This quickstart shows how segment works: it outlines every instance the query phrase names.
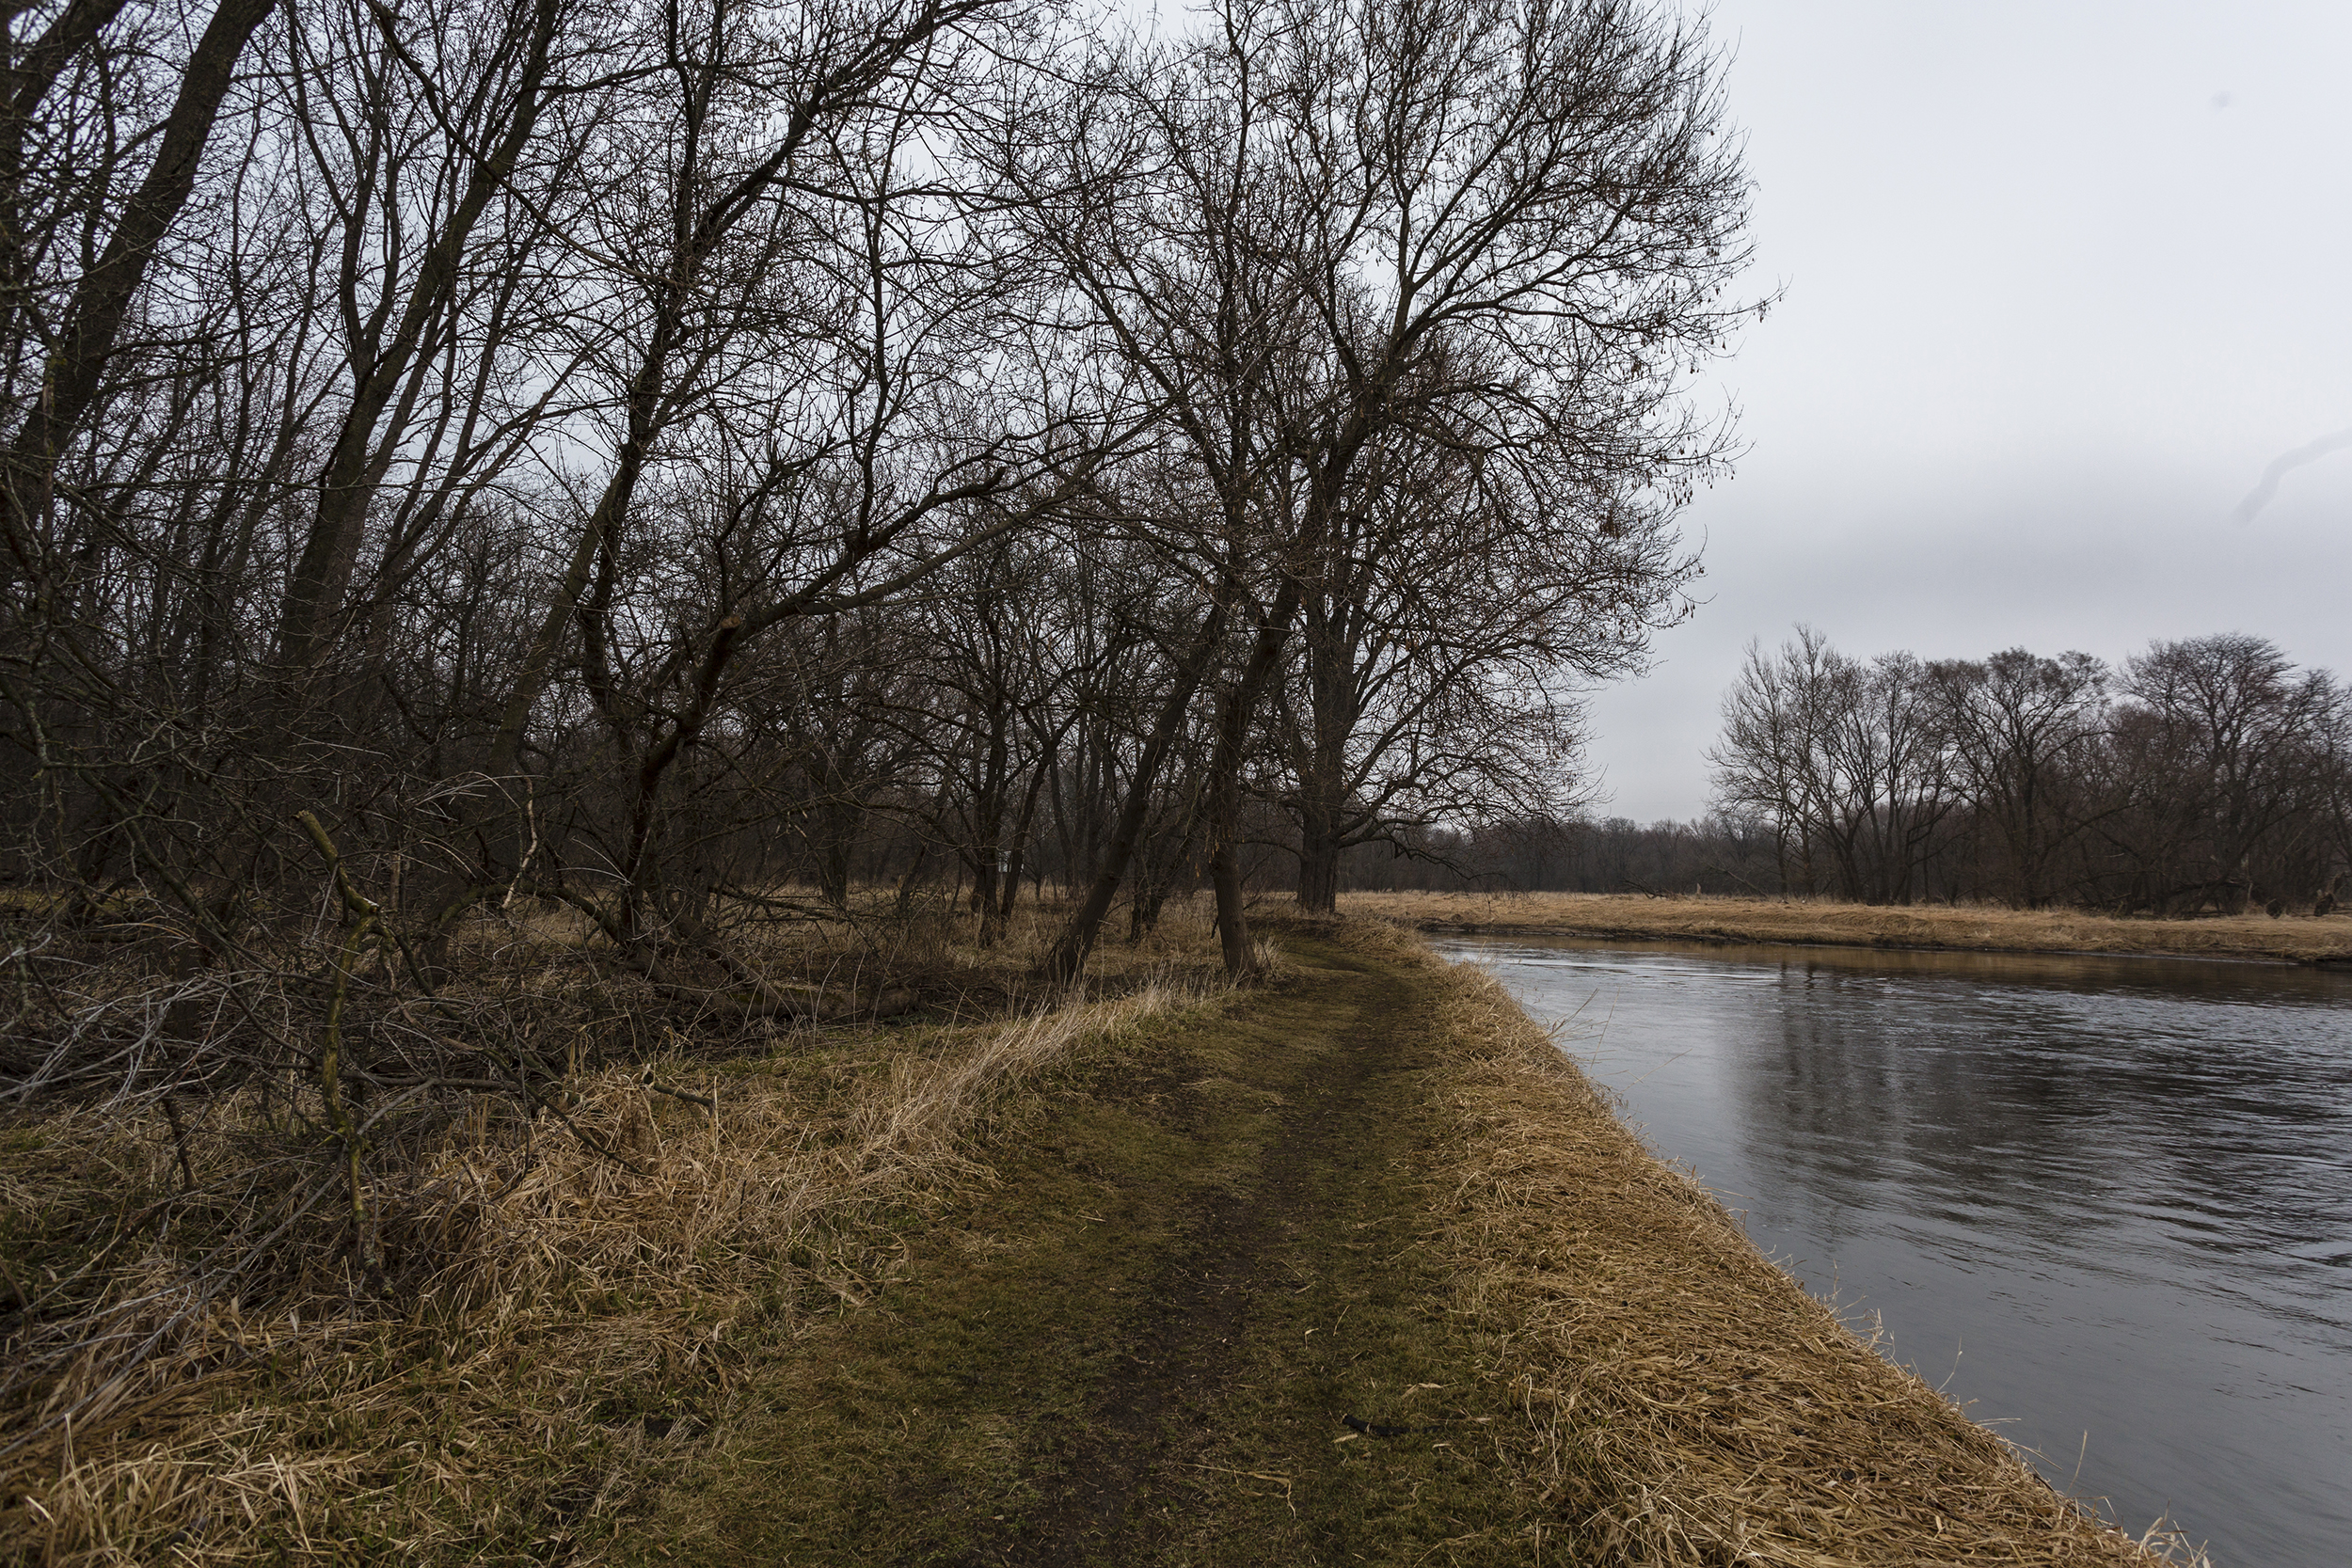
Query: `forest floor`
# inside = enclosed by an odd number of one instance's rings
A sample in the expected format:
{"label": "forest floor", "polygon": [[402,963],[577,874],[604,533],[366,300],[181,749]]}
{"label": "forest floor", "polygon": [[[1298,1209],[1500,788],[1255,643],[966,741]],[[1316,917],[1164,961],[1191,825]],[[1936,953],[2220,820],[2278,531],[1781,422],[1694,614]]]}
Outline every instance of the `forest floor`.
{"label": "forest floor", "polygon": [[1874,946],[1883,948],[2020,953],[2141,955],[2313,964],[2352,963],[2352,912],[2185,919],[2120,918],[2070,910],[2023,911],[1975,905],[1870,906],[1829,901],[1627,894],[1401,892],[1343,894],[1343,913],[1395,921],[1424,931],[1484,934]]}

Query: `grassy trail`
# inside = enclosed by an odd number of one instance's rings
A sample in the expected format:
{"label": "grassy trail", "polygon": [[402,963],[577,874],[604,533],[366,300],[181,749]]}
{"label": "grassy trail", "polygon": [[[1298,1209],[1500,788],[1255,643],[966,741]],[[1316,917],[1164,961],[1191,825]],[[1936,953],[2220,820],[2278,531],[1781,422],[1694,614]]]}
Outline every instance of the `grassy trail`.
{"label": "grassy trail", "polygon": [[1451,1277],[1424,1258],[1435,1156],[1431,999],[1409,973],[1326,942],[1292,942],[1295,980],[1232,1004],[1222,1018],[1157,1024],[1060,1075],[985,1151],[1000,1180],[957,1212],[913,1236],[901,1279],[869,1308],[842,1315],[754,1371],[739,1402],[756,1412],[667,1491],[627,1552],[639,1561],[999,1564],[1456,1562],[1540,1560],[1539,1509],[1491,1463],[1493,1424],[1510,1419]]}

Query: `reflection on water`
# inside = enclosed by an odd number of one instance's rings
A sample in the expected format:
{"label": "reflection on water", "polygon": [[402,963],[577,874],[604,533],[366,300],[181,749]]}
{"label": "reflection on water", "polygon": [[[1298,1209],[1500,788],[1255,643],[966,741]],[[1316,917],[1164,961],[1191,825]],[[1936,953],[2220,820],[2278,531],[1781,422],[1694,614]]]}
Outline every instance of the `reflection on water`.
{"label": "reflection on water", "polygon": [[1816,1293],[1883,1320],[1895,1354],[2042,1458],[2046,1471],[2136,1530],[2167,1513],[2223,1567],[2343,1563],[2352,1518],[2352,975],[2269,966],[2170,961],[1489,940],[1445,942],[1451,955],[1486,961],[1541,1021],[1571,1019],[1562,1041],[1596,1079],[1618,1092],[1657,1152],[1689,1165],[1745,1218],[1751,1235]]}

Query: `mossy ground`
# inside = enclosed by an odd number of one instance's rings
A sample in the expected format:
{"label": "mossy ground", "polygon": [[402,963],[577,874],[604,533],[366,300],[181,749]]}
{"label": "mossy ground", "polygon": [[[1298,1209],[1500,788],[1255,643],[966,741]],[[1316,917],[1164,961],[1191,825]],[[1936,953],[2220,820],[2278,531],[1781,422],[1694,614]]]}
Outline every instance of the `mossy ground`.
{"label": "mossy ground", "polygon": [[623,1555],[638,1561],[844,1563],[1101,1563],[1527,1562],[1540,1555],[1539,1511],[1491,1458],[1511,1414],[1454,1279],[1424,1258],[1435,1142],[1431,1003],[1405,971],[1309,935],[1289,942],[1295,976],[1223,1011],[1152,1026],[1061,1071],[985,1151],[998,1179],[945,1220],[912,1236],[903,1275],[875,1303],[799,1336],[738,1386],[727,1439],[697,1456],[630,1534]]}

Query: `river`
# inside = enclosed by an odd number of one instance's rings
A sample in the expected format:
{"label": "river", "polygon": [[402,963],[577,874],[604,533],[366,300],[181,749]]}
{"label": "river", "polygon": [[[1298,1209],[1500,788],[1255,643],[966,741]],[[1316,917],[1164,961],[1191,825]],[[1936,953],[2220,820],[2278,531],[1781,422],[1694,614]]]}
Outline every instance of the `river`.
{"label": "river", "polygon": [[2050,1477],[2136,1533],[2165,1514],[2220,1568],[2340,1568],[2352,1544],[2352,974],[2264,965],[2145,959],[1883,953],[1858,949],[1442,939],[1441,951],[1486,963],[1596,1080],[1615,1092],[1657,1154],[1692,1168],[1785,1269],[1857,1322],[1878,1314],[1889,1351],[2030,1452]]}

